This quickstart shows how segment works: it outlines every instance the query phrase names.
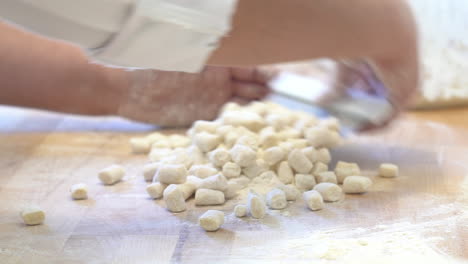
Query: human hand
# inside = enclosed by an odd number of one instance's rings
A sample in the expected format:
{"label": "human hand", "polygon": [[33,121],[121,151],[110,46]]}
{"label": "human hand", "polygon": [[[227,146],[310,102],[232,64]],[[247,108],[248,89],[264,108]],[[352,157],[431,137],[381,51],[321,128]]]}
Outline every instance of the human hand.
{"label": "human hand", "polygon": [[211,120],[216,117],[221,107],[228,101],[236,101],[241,103],[263,98],[270,92],[266,82],[272,77],[269,73],[258,68],[239,68],[207,66],[201,73],[195,74],[176,72],[169,72],[153,70],[138,70],[127,72],[131,79],[124,87],[118,106],[117,114],[130,119],[171,127],[186,126],[197,120]]}

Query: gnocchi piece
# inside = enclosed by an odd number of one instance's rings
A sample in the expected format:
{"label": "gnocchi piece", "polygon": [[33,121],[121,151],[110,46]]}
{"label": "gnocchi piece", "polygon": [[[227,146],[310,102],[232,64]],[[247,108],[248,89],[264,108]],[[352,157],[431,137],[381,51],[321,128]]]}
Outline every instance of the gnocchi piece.
{"label": "gnocchi piece", "polygon": [[340,129],[340,123],[338,119],[334,117],[331,117],[324,119],[319,122],[319,126],[325,127],[330,130],[337,131],[337,133]]}
{"label": "gnocchi piece", "polygon": [[188,172],[188,175],[192,175],[202,179],[207,178],[214,175],[218,174],[219,172],[218,170],[214,168],[210,165],[205,164],[203,165],[193,165]]}
{"label": "gnocchi piece", "polygon": [[369,178],[361,176],[349,176],[344,179],[343,186],[343,191],[348,194],[359,194],[364,193],[368,191],[372,184],[372,182]]}
{"label": "gnocchi piece", "polygon": [[161,163],[159,162],[151,162],[153,163],[149,163],[143,166],[142,172],[145,181],[153,181],[155,175]]}
{"label": "gnocchi piece", "polygon": [[261,219],[265,217],[266,211],[266,207],[265,203],[261,197],[257,194],[251,191],[248,195],[248,202],[247,204],[248,210],[253,218]]}
{"label": "gnocchi piece", "polygon": [[260,146],[265,149],[267,149],[271,147],[277,146],[280,140],[278,134],[273,131],[267,131],[266,129],[266,132],[260,133],[259,140]]}
{"label": "gnocchi piece", "polygon": [[241,167],[237,164],[232,162],[228,162],[223,165],[222,170],[223,175],[227,178],[235,178],[240,176],[241,174]]}
{"label": "gnocchi piece", "polygon": [[163,184],[159,182],[154,182],[146,187],[146,190],[149,196],[153,199],[160,199],[163,195],[163,193],[167,186],[166,184]]}
{"label": "gnocchi piece", "polygon": [[319,174],[319,173],[328,171],[328,165],[324,163],[320,162],[316,162],[314,165],[312,172],[312,173],[314,176]]}
{"label": "gnocchi piece", "polygon": [[323,200],[327,202],[335,202],[339,200],[342,196],[342,189],[337,185],[332,183],[324,182],[326,183],[321,183],[317,184],[314,188],[314,190],[318,191],[322,196]]}
{"label": "gnocchi piece", "polygon": [[331,161],[331,155],[328,149],[326,148],[321,148],[317,150],[317,161],[321,162],[325,164],[329,164]]}
{"label": "gnocchi piece", "polygon": [[187,136],[174,134],[174,135],[169,136],[169,138],[168,139],[172,148],[184,148],[190,146],[191,142],[191,139],[188,137]]}
{"label": "gnocchi piece", "polygon": [[205,132],[212,133],[214,134],[221,125],[219,122],[212,121],[198,120],[193,123],[192,127],[195,133]]}
{"label": "gnocchi piece", "polygon": [[303,148],[302,151],[307,158],[308,158],[310,162],[314,163],[318,161],[318,151],[313,147],[305,147],[307,148]]}
{"label": "gnocchi piece", "polygon": [[250,130],[255,132],[260,130],[261,129],[265,126],[265,122],[263,118],[259,115],[255,113],[251,112],[243,111],[231,111],[223,114],[221,118],[224,125],[231,125],[237,127],[244,127]]}
{"label": "gnocchi piece", "polygon": [[182,184],[176,184],[178,189],[179,189],[183,196],[185,201],[186,200],[189,199],[195,192],[197,189],[197,185],[196,183],[187,181],[188,182],[186,182]]}
{"label": "gnocchi piece", "polygon": [[186,205],[184,196],[182,192],[178,187],[176,184],[171,184],[164,190],[163,194],[163,198],[166,204],[167,209],[171,212],[181,212],[186,210]]}
{"label": "gnocchi piece", "polygon": [[230,132],[234,130],[234,126],[228,125],[223,125],[219,126],[216,130],[216,134],[223,138]]}
{"label": "gnocchi piece", "polygon": [[160,161],[170,155],[172,155],[173,151],[171,148],[153,148],[148,155],[149,160],[153,162],[157,162]]}
{"label": "gnocchi piece", "polygon": [[288,142],[290,142],[292,145],[294,149],[302,149],[307,147],[308,145],[308,141],[305,139],[289,139]]}
{"label": "gnocchi piece", "polygon": [[267,204],[270,209],[282,209],[286,208],[287,204],[287,201],[285,193],[283,190],[276,188],[267,193],[266,200],[267,198]]}
{"label": "gnocchi piece", "polygon": [[250,135],[245,135],[241,136],[236,140],[235,144],[245,145],[245,146],[249,147],[254,150],[257,150],[259,147],[259,141],[258,137],[254,134],[248,134]]}
{"label": "gnocchi piece", "polygon": [[155,141],[151,144],[151,147],[152,149],[157,148],[171,148],[171,144],[169,140],[168,140],[166,136],[164,139],[162,139]]}
{"label": "gnocchi piece", "polygon": [[283,190],[285,194],[287,202],[288,201],[295,201],[299,195],[300,193],[300,192],[293,184],[289,184],[287,185],[281,185],[277,186],[277,188]]}
{"label": "gnocchi piece", "polygon": [[277,169],[277,174],[278,178],[282,183],[287,184],[291,183],[292,182],[294,178],[294,174],[292,169],[287,161],[281,161]]}
{"label": "gnocchi piece", "polygon": [[228,183],[226,178],[221,174],[218,174],[211,176],[202,180],[200,183],[199,188],[210,189],[214,190],[225,191],[228,187]]}
{"label": "gnocchi piece", "polygon": [[237,196],[239,191],[245,187],[234,181],[228,181],[226,190],[224,191],[224,195],[226,199],[231,199]]}
{"label": "gnocchi piece", "polygon": [[335,169],[335,173],[337,177],[338,183],[343,183],[344,179],[349,176],[356,176],[361,174],[360,169],[357,163],[351,163],[340,161],[336,165]]}
{"label": "gnocchi piece", "polygon": [[233,102],[229,102],[225,104],[224,105],[221,110],[220,113],[223,114],[227,112],[236,111],[242,108],[241,107],[238,103]]}
{"label": "gnocchi piece", "polygon": [[217,146],[221,144],[221,137],[215,134],[211,134],[206,132],[202,132],[197,134],[194,136],[194,142],[197,147],[202,151],[206,153],[207,152],[214,150]]}
{"label": "gnocchi piece", "polygon": [[332,171],[324,171],[326,172],[322,172],[318,173],[315,175],[317,183],[328,182],[336,184],[338,183],[337,180],[337,178],[334,172]]}
{"label": "gnocchi piece", "polygon": [[283,149],[279,147],[275,146],[276,147],[272,147],[265,150],[263,154],[263,158],[268,165],[272,166],[283,160],[285,157],[285,153]]}
{"label": "gnocchi piece", "polygon": [[288,162],[291,167],[298,173],[306,174],[310,172],[312,170],[313,166],[313,165],[300,149],[295,149],[293,150],[292,150],[288,157]]}
{"label": "gnocchi piece", "polygon": [[70,190],[72,198],[75,200],[83,200],[88,198],[88,189],[87,185],[83,183],[78,183],[80,184],[75,184],[71,186]]}
{"label": "gnocchi piece", "polygon": [[234,211],[235,216],[239,218],[245,217],[247,214],[247,206],[243,204],[239,204],[235,206]]}
{"label": "gnocchi piece", "polygon": [[224,214],[222,211],[214,210],[207,210],[203,215],[199,217],[199,225],[206,231],[217,231],[224,223]]}
{"label": "gnocchi piece", "polygon": [[187,175],[186,183],[190,183],[194,185],[195,185],[196,189],[199,189],[200,186],[203,180],[204,179],[201,179],[195,176],[191,175],[189,175],[188,177]]}
{"label": "gnocchi piece", "polygon": [[161,140],[161,141],[165,141],[167,138],[167,136],[158,132],[153,132],[145,137],[149,142],[151,145],[155,142]]}
{"label": "gnocchi piece", "polygon": [[37,206],[32,206],[25,208],[20,214],[20,215],[23,221],[26,225],[39,225],[43,223],[45,219],[45,214],[43,210]]}
{"label": "gnocchi piece", "polygon": [[379,174],[381,177],[390,178],[397,177],[399,173],[399,169],[397,165],[388,163],[384,163],[380,165],[379,170]]}
{"label": "gnocchi piece", "polygon": [[180,184],[185,182],[187,177],[187,171],[185,166],[181,164],[161,164],[157,172],[156,176],[161,183],[168,184]]}
{"label": "gnocchi piece", "polygon": [[301,138],[302,134],[301,132],[293,128],[287,128],[279,132],[279,136],[280,140],[285,141],[289,139],[296,139]]}
{"label": "gnocchi piece", "polygon": [[313,175],[307,174],[296,174],[295,177],[295,184],[298,189],[304,191],[311,190],[316,184],[315,178]]}
{"label": "gnocchi piece", "polygon": [[121,166],[115,164],[105,168],[99,172],[98,177],[103,184],[108,185],[112,185],[120,181],[121,181],[125,174],[125,169]]}
{"label": "gnocchi piece", "polygon": [[286,141],[279,143],[279,145],[278,146],[282,148],[284,151],[286,156],[290,156],[289,155],[294,148],[292,143],[287,141]]}
{"label": "gnocchi piece", "polygon": [[306,204],[310,210],[315,211],[323,209],[324,205],[324,203],[323,199],[321,195],[318,191],[314,190],[311,190],[303,193],[303,198],[306,203]]}
{"label": "gnocchi piece", "polygon": [[195,193],[195,205],[203,206],[208,205],[219,205],[224,203],[225,201],[225,197],[223,192],[222,191],[200,188],[202,189],[198,189]]}
{"label": "gnocchi piece", "polygon": [[131,148],[133,153],[138,154],[146,154],[150,152],[151,148],[151,143],[146,137],[144,138],[138,138],[134,137],[136,138],[132,138],[129,140]]}
{"label": "gnocchi piece", "polygon": [[249,184],[250,180],[248,177],[244,176],[241,176],[237,178],[230,179],[229,182],[234,182],[234,183],[238,184],[244,188]]}
{"label": "gnocchi piece", "polygon": [[335,131],[331,131],[324,127],[322,127],[316,126],[318,127],[314,127],[308,128],[305,132],[305,137],[310,145],[317,148],[321,147],[325,147],[327,148],[336,146],[340,144],[341,138],[339,134]]}
{"label": "gnocchi piece", "polygon": [[228,162],[231,161],[231,156],[229,152],[229,151],[224,148],[217,148],[208,154],[209,159],[212,164],[217,167],[221,167]]}
{"label": "gnocchi piece", "polygon": [[250,166],[254,164],[256,159],[256,152],[250,148],[246,146],[236,144],[230,151],[231,156],[233,161],[237,164],[242,167],[246,167]]}
{"label": "gnocchi piece", "polygon": [[208,161],[204,154],[197,146],[193,145],[189,147],[188,147],[186,151],[186,152],[191,158],[193,162],[192,161],[192,166],[195,165],[197,165],[206,164]]}

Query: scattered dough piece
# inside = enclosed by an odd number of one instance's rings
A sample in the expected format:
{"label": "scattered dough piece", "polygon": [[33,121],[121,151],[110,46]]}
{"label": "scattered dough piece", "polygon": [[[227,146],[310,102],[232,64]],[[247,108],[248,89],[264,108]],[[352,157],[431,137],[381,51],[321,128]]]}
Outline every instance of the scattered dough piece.
{"label": "scattered dough piece", "polygon": [[313,147],[305,147],[307,148],[303,148],[302,151],[307,158],[308,158],[310,162],[314,163],[318,161],[318,155],[317,150]]}
{"label": "scattered dough piece", "polygon": [[211,134],[206,132],[202,132],[197,134],[194,136],[194,142],[197,147],[202,151],[204,152],[208,152],[214,150],[221,142],[221,137],[215,134]]}
{"label": "scattered dough piece", "polygon": [[285,157],[285,153],[283,149],[277,146],[273,147],[271,147],[265,150],[263,154],[263,158],[268,165],[272,166],[283,160]]}
{"label": "scattered dough piece", "polygon": [[153,148],[148,155],[149,160],[153,162],[157,162],[165,158],[173,153],[173,150],[170,148]]}
{"label": "scattered dough piece", "polygon": [[225,191],[228,187],[228,183],[226,178],[221,174],[218,174],[211,176],[202,180],[200,183],[199,188],[210,189],[214,190]]}
{"label": "scattered dough piece", "polygon": [[224,195],[226,199],[231,199],[237,196],[239,191],[245,187],[235,181],[229,180],[231,181],[228,181],[227,189],[224,191]]}
{"label": "scattered dough piece", "polygon": [[129,142],[133,153],[138,154],[148,154],[151,149],[151,142],[145,137],[143,138],[131,138]]}
{"label": "scattered dough piece", "polygon": [[159,182],[154,182],[146,187],[146,190],[149,196],[153,199],[160,199],[163,195],[163,193],[167,186],[166,184],[163,184]]}
{"label": "scattered dough piece", "polygon": [[192,196],[195,192],[197,189],[197,184],[193,182],[188,181],[182,184],[176,184],[178,189],[180,190],[185,200],[186,200]]}
{"label": "scattered dough piece", "polygon": [[217,167],[221,167],[228,162],[232,161],[231,160],[231,156],[229,152],[229,151],[224,148],[218,148],[207,154],[208,155],[209,159],[212,164]]}
{"label": "scattered dough piece", "polygon": [[39,225],[43,223],[45,219],[45,214],[43,210],[36,206],[31,206],[27,208],[26,208],[22,211],[20,215],[26,225]]}
{"label": "scattered dough piece", "polygon": [[222,170],[223,175],[227,178],[235,178],[240,176],[241,174],[241,167],[237,164],[232,162],[228,162],[223,165]]}
{"label": "scattered dough piece", "polygon": [[307,147],[308,147],[308,141],[305,139],[289,139],[288,142],[290,142],[292,144],[293,148],[298,149],[303,149]]}
{"label": "scattered dough piece", "polygon": [[276,188],[267,193],[266,200],[267,198],[267,204],[269,208],[274,209],[282,209],[286,208],[287,204],[287,201],[285,193],[283,190]]}
{"label": "scattered dough piece", "polygon": [[257,159],[253,164],[242,169],[243,174],[244,174],[249,178],[251,179],[256,177],[263,173],[264,172],[269,170],[269,167],[263,159]]}
{"label": "scattered dough piece", "polygon": [[304,174],[308,173],[312,170],[313,166],[313,165],[310,161],[304,154],[301,150],[297,149],[293,149],[295,150],[292,150],[288,157],[288,162],[291,167],[298,173],[302,173]]}
{"label": "scattered dough piece", "polygon": [[235,206],[234,211],[235,216],[239,218],[244,217],[247,215],[247,206],[243,204],[239,204]]}
{"label": "scattered dough piece", "polygon": [[157,172],[156,176],[161,183],[168,184],[180,184],[185,182],[186,180],[187,175],[187,171],[185,166],[181,164],[161,164]]}
{"label": "scattered dough piece", "polygon": [[257,194],[251,191],[248,195],[248,202],[247,204],[248,210],[253,218],[261,219],[265,217],[266,211],[266,206],[264,202],[261,197]]}
{"label": "scattered dough piece", "polygon": [[328,149],[326,148],[321,148],[317,150],[317,161],[321,162],[325,164],[329,164],[331,161],[331,155]]}
{"label": "scattered dough piece", "polygon": [[253,150],[257,150],[259,146],[259,141],[258,136],[257,136],[254,134],[247,134],[249,135],[244,135],[239,137],[235,142],[235,144],[237,144],[244,145],[253,149]]}
{"label": "scattered dough piece", "polygon": [[273,131],[264,130],[265,132],[262,131],[260,134],[259,139],[260,146],[265,149],[272,147],[277,146],[280,140],[278,134]]}
{"label": "scattered dough piece", "polygon": [[214,210],[207,210],[199,219],[199,223],[202,228],[207,231],[216,231],[220,228],[223,223],[224,225],[224,214],[222,211]]}
{"label": "scattered dough piece", "polygon": [[102,183],[106,185],[112,185],[118,182],[122,179],[125,174],[125,169],[121,166],[115,164],[105,168],[99,172],[98,176]]}
{"label": "scattered dough piece", "polygon": [[317,183],[328,182],[336,184],[338,183],[337,180],[337,178],[334,172],[332,171],[324,171],[326,172],[322,172],[315,174],[316,179]]}
{"label": "scattered dough piece", "polygon": [[72,198],[76,200],[80,200],[87,199],[88,197],[87,192],[88,194],[88,189],[87,185],[83,183],[78,183],[80,184],[74,184],[73,187],[72,185],[70,190]]}
{"label": "scattered dough piece", "polygon": [[236,144],[230,151],[231,156],[233,161],[237,164],[242,167],[246,167],[250,166],[254,164],[256,160],[256,152],[247,146]]}
{"label": "scattered dough piece", "polygon": [[335,202],[339,200],[342,196],[342,189],[337,185],[332,183],[324,182],[326,183],[321,183],[317,184],[314,188],[314,190],[318,191],[322,196],[324,201],[331,202]]}
{"label": "scattered dough piece", "polygon": [[203,120],[199,120],[194,122],[192,128],[193,128],[195,133],[205,132],[212,133],[216,133],[217,129],[222,125],[218,122],[208,121]]}
{"label": "scattered dough piece", "polygon": [[216,190],[206,189],[198,189],[195,194],[195,204],[198,205],[202,206],[207,205],[219,205],[224,203],[225,201],[224,193],[220,191]]}
{"label": "scattered dough piece", "polygon": [[292,182],[294,178],[294,174],[292,169],[287,161],[282,161],[279,165],[277,171],[278,178],[282,183],[287,184],[291,183]]}
{"label": "scattered dough piece", "polygon": [[181,212],[186,210],[186,205],[184,196],[176,184],[171,184],[164,190],[163,194],[163,198],[166,204],[167,209],[172,212]]}
{"label": "scattered dough piece", "polygon": [[319,173],[328,171],[328,165],[324,163],[320,162],[316,162],[314,165],[312,172],[312,173],[314,176],[319,174]]}
{"label": "scattered dough piece", "polygon": [[190,146],[191,142],[191,139],[188,137],[183,135],[179,135],[175,134],[176,135],[170,135],[168,139],[172,148],[184,148]]}
{"label": "scattered dough piece", "polygon": [[293,184],[290,184],[286,185],[281,185],[277,186],[277,188],[283,190],[286,196],[287,201],[295,201],[299,195],[300,193],[300,192]]}
{"label": "scattered dough piece", "polygon": [[210,165],[205,164],[203,165],[193,165],[188,172],[188,175],[192,175],[202,179],[218,174],[218,170]]}
{"label": "scattered dough piece", "polygon": [[142,173],[144,177],[145,181],[153,181],[155,175],[161,163],[159,162],[153,162],[151,163],[145,164],[142,170]]}
{"label": "scattered dough piece", "polygon": [[318,191],[314,190],[311,190],[303,193],[303,198],[307,205],[310,210],[314,211],[323,209],[324,205],[323,199],[321,195]]}
{"label": "scattered dough piece", "polygon": [[167,136],[158,132],[154,132],[150,134],[145,137],[150,143],[151,144],[152,144],[157,141],[162,140],[166,140],[167,138]]}
{"label": "scattered dough piece", "polygon": [[314,176],[310,174],[296,174],[295,177],[295,184],[298,189],[302,191],[305,191],[310,190],[316,185],[316,181]]}
{"label": "scattered dough piece", "polygon": [[259,115],[255,113],[246,111],[230,111],[222,114],[222,121],[224,125],[231,125],[235,127],[244,127],[254,132],[258,131],[265,126],[265,122],[263,118]]}
{"label": "scattered dough piece", "polygon": [[380,165],[379,171],[379,175],[382,177],[390,178],[397,177],[399,173],[399,169],[397,165],[392,164],[388,163],[384,163]]}
{"label": "scattered dough piece", "polygon": [[352,194],[358,194],[367,192],[371,185],[372,185],[372,181],[369,178],[361,176],[349,176],[347,177],[346,177],[343,183],[343,190],[345,193]]}
{"label": "scattered dough piece", "polygon": [[343,183],[344,179],[349,176],[357,176],[361,174],[360,169],[357,163],[351,163],[340,161],[336,164],[335,171],[335,175],[336,173],[338,183]]}

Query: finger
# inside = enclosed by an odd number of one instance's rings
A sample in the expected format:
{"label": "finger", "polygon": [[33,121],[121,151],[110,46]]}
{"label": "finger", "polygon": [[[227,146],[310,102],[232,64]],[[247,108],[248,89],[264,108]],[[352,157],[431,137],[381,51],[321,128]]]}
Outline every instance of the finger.
{"label": "finger", "polygon": [[246,99],[259,99],[263,98],[269,94],[270,90],[267,86],[249,82],[238,81],[234,81],[233,84],[233,90],[234,96],[242,97]]}
{"label": "finger", "polygon": [[231,67],[231,72],[233,80],[245,81],[250,82],[254,82],[264,84],[268,83],[271,79],[278,74],[278,71],[271,67],[233,67],[232,69]]}

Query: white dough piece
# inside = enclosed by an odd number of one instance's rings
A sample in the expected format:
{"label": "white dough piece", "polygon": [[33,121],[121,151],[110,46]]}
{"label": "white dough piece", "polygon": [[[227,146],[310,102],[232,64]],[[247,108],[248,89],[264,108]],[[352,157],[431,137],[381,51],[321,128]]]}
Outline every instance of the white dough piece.
{"label": "white dough piece", "polygon": [[331,161],[331,155],[328,149],[326,148],[321,148],[317,150],[317,161],[321,162],[325,164],[329,164]]}
{"label": "white dough piece", "polygon": [[286,185],[281,185],[277,186],[277,188],[283,190],[285,194],[287,202],[288,201],[295,201],[300,194],[300,192],[293,184],[290,184]]}
{"label": "white dough piece", "polygon": [[310,210],[315,211],[323,209],[324,205],[324,203],[323,199],[321,195],[318,191],[314,190],[311,190],[303,193],[303,198],[306,204]]}
{"label": "white dough piece", "polygon": [[203,152],[195,145],[191,145],[186,149],[186,153],[190,156],[193,162],[192,161],[192,166],[195,165],[197,165],[206,164],[208,161]]}
{"label": "white dough piece", "polygon": [[173,153],[173,150],[170,148],[153,148],[148,155],[149,160],[153,162],[157,162],[169,156]]}
{"label": "white dough piece", "polygon": [[308,128],[305,132],[305,137],[308,141],[310,145],[316,148],[325,147],[327,148],[334,147],[340,144],[341,138],[339,134],[335,131],[332,131],[324,127],[320,127],[318,126],[316,127]]}
{"label": "white dough piece", "polygon": [[318,125],[322,127],[324,127],[328,129],[329,130],[337,131],[337,133],[340,129],[340,123],[338,119],[334,117],[330,117],[322,120],[321,119]]}
{"label": "white dough piece", "polygon": [[158,169],[157,172],[156,176],[161,183],[168,184],[180,184],[185,182],[186,180],[187,175],[187,171],[185,166],[181,164],[161,164]]}
{"label": "white dough piece", "polygon": [[232,162],[228,162],[223,165],[222,170],[223,175],[227,178],[235,178],[240,176],[241,174],[241,167],[237,164]]}
{"label": "white dough piece", "polygon": [[164,190],[163,194],[163,198],[166,204],[167,209],[172,212],[181,212],[186,210],[186,206],[185,199],[183,194],[176,184],[171,184]]}
{"label": "white dough piece", "polygon": [[271,147],[265,150],[263,154],[263,158],[268,165],[272,166],[283,160],[285,157],[285,151],[281,148],[277,146],[273,147]]}
{"label": "white dough piece", "polygon": [[244,127],[250,130],[255,132],[260,130],[265,126],[265,122],[263,118],[259,115],[255,113],[246,111],[230,111],[222,114],[221,118],[224,125],[231,125],[235,127]]}
{"label": "white dough piece", "polygon": [[295,185],[299,190],[304,191],[310,190],[316,185],[316,181],[314,176],[310,174],[296,174],[295,177]]}
{"label": "white dough piece", "polygon": [[248,177],[244,176],[239,176],[241,177],[231,179],[227,182],[233,182],[237,184],[238,184],[244,188],[249,184],[250,180]]}
{"label": "white dough piece", "polygon": [[239,204],[235,206],[234,211],[235,216],[239,218],[245,217],[247,214],[247,206],[244,204]]}
{"label": "white dough piece", "polygon": [[247,146],[236,144],[230,151],[231,156],[233,161],[237,164],[242,167],[247,167],[254,164],[256,160],[256,152]]}
{"label": "white dough piece", "polygon": [[397,177],[399,173],[399,169],[397,165],[388,163],[384,163],[380,165],[379,170],[379,174],[381,177],[390,178]]}
{"label": "white dough piece", "polygon": [[224,190],[224,193],[225,199],[231,199],[237,196],[239,191],[243,189],[245,187],[235,181],[230,181],[232,180],[228,181],[228,182],[226,190]]}
{"label": "white dough piece", "polygon": [[135,137],[130,139],[129,142],[133,153],[138,154],[148,154],[151,149],[151,143],[146,137],[140,138]]}
{"label": "white dough piece", "polygon": [[235,142],[235,144],[245,145],[245,146],[249,147],[254,150],[257,150],[259,147],[259,140],[257,135],[255,134],[247,134],[239,137],[238,138]]}
{"label": "white dough piece", "polygon": [[221,142],[221,137],[216,134],[213,134],[205,132],[200,132],[202,133],[197,133],[194,137],[194,142],[197,147],[202,151],[204,152],[208,152],[214,150]]}
{"label": "white dough piece", "polygon": [[369,178],[362,176],[350,176],[346,177],[343,183],[343,191],[348,194],[359,194],[364,193],[368,191],[372,184],[372,182]]}
{"label": "white dough piece", "polygon": [[159,182],[156,182],[152,183],[146,187],[146,190],[149,196],[153,199],[160,199],[163,195],[165,188],[166,190],[167,185]]}
{"label": "white dough piece", "polygon": [[335,202],[339,200],[342,196],[342,189],[337,185],[332,183],[324,182],[326,183],[321,183],[317,184],[314,188],[314,190],[318,191],[322,196],[324,201],[329,202]]}
{"label": "white dough piece", "polygon": [[223,192],[217,190],[205,189],[201,188],[203,189],[198,189],[195,193],[195,205],[203,206],[208,205],[219,205],[224,203],[225,201],[225,197]]}
{"label": "white dough piece", "polygon": [[272,147],[277,146],[280,140],[280,139],[277,133],[273,131],[265,131],[267,132],[260,133],[259,140],[260,146],[265,149]]}
{"label": "white dough piece", "polygon": [[288,142],[290,142],[292,144],[293,148],[298,149],[302,149],[308,147],[308,141],[305,139],[300,138],[298,139],[289,139]]}
{"label": "white dough piece", "polygon": [[171,148],[171,144],[167,137],[163,138],[165,139],[160,139],[153,142],[151,146],[152,149],[157,148]]}
{"label": "white dough piece", "polygon": [[292,182],[294,178],[294,174],[292,169],[287,161],[281,161],[277,169],[277,174],[278,178],[282,183],[287,184],[291,183]]}
{"label": "white dough piece", "polygon": [[184,148],[190,146],[191,142],[191,139],[188,137],[183,135],[173,134],[175,135],[170,135],[168,138],[169,143],[170,141],[170,146],[173,148]]}
{"label": "white dough piece", "polygon": [[312,173],[314,176],[319,174],[319,173],[328,171],[328,165],[324,163],[320,162],[316,162],[314,165],[313,170],[312,168]]}
{"label": "white dough piece", "polygon": [[224,148],[219,147],[219,148],[216,149],[208,153],[208,156],[210,161],[213,165],[217,167],[221,167],[228,162],[232,161],[231,160],[231,156],[229,152],[229,151]]}
{"label": "white dough piece", "polygon": [[189,199],[195,192],[197,189],[197,184],[193,182],[186,181],[185,183],[181,184],[176,184],[177,187],[181,192],[185,200]]}
{"label": "white dough piece", "polygon": [[248,210],[252,217],[255,218],[260,219],[264,218],[264,217],[266,213],[266,207],[265,203],[261,197],[257,194],[251,191],[248,195],[248,200],[247,204]]}
{"label": "white dough piece", "polygon": [[210,189],[214,190],[225,191],[228,187],[228,183],[226,178],[221,174],[218,174],[211,176],[202,180],[199,185],[198,188]]}
{"label": "white dough piece", "polygon": [[151,144],[152,144],[157,141],[162,140],[167,140],[167,136],[161,133],[157,132],[152,132],[154,133],[151,133],[145,137],[149,142]]}
{"label": "white dough piece", "polygon": [[224,214],[222,211],[214,210],[207,210],[203,215],[199,217],[199,224],[204,230],[209,231],[217,231],[224,223]]}
{"label": "white dough piece", "polygon": [[322,172],[315,174],[315,176],[317,183],[328,182],[336,184],[338,183],[337,180],[337,178],[334,172],[332,171],[324,171],[326,172]]}
{"label": "white dough piece", "polygon": [[349,176],[357,176],[361,174],[360,169],[357,163],[350,163],[346,162],[340,161],[336,164],[335,171],[335,173],[337,177],[338,183],[343,183],[345,178]]}
{"label": "white dough piece", "polygon": [[33,205],[23,209],[20,215],[23,221],[26,225],[39,225],[43,223],[45,219],[45,214],[43,210],[39,207]]}
{"label": "white dough piece", "polygon": [[143,166],[142,173],[144,177],[145,181],[153,181],[155,175],[161,163],[159,162],[151,162],[153,163],[149,163]]}
{"label": "white dough piece", "polygon": [[307,158],[308,158],[310,162],[314,163],[318,161],[318,155],[317,150],[313,147],[305,147],[307,148],[303,148],[302,151]]}
{"label": "white dough piece", "polygon": [[125,168],[121,166],[115,164],[105,168],[99,172],[98,177],[103,184],[108,185],[112,185],[120,181],[121,181],[125,174]]}
{"label": "white dough piece", "polygon": [[249,178],[252,179],[269,170],[269,167],[263,159],[257,159],[253,164],[246,167],[242,169],[242,173]]}
{"label": "white dough piece", "polygon": [[286,208],[287,204],[287,201],[286,196],[284,191],[278,188],[275,188],[268,192],[266,196],[267,204],[270,209],[282,209]]}
{"label": "white dough piece", "polygon": [[195,133],[205,132],[212,133],[214,134],[221,125],[219,122],[209,121],[202,120],[198,120],[193,123],[192,127]]}
{"label": "white dough piece", "polygon": [[312,170],[313,166],[313,165],[300,149],[296,149],[292,150],[288,157],[288,162],[291,167],[298,173],[306,174],[310,172]]}
{"label": "white dough piece", "polygon": [[195,165],[191,166],[190,170],[188,171],[188,175],[192,175],[202,179],[218,174],[219,172],[218,170],[210,165],[206,164],[202,164],[204,165]]}
{"label": "white dough piece", "polygon": [[71,186],[70,190],[72,198],[76,200],[80,200],[87,199],[88,197],[88,189],[87,185],[83,183],[78,183],[80,184],[75,184]]}

